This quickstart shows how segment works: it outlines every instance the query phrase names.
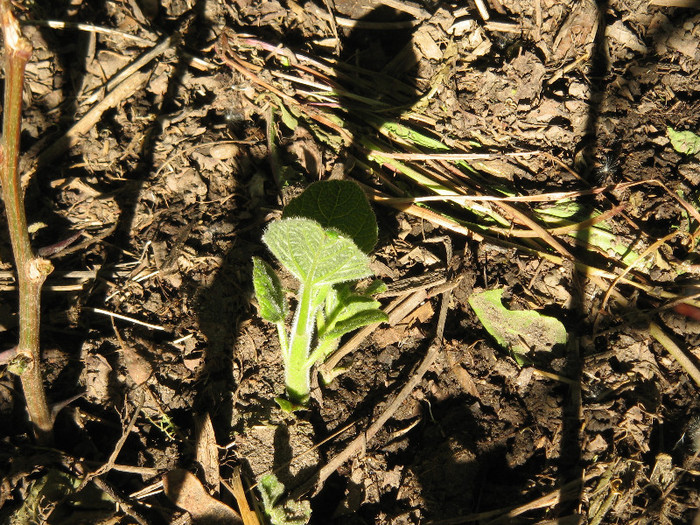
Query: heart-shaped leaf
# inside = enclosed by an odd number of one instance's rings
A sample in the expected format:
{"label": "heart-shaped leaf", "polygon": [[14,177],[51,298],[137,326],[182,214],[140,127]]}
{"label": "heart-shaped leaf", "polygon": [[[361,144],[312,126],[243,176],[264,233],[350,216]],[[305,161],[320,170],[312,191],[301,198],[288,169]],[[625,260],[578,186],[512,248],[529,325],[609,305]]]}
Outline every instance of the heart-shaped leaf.
{"label": "heart-shaped leaf", "polygon": [[359,279],[371,275],[368,258],[350,239],[331,230],[327,231],[320,224],[313,220],[298,218],[289,218],[271,223],[263,236],[263,240],[270,250],[290,272],[306,286],[314,286],[332,284]]}
{"label": "heart-shaped leaf", "polygon": [[307,187],[302,194],[290,201],[283,211],[283,218],[299,217],[311,219],[317,222],[325,229],[335,229],[353,240],[358,247],[365,253],[369,253],[377,242],[378,232],[376,218],[362,189],[355,182],[344,180],[318,181]]}

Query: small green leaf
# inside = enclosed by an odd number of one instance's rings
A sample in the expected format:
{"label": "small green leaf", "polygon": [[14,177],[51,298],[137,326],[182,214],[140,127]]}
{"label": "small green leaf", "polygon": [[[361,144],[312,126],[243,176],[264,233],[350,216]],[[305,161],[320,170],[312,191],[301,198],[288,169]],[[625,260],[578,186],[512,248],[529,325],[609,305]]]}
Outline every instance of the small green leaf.
{"label": "small green leaf", "polygon": [[362,295],[356,295],[355,294],[342,299],[340,303],[340,312],[336,319],[338,321],[350,318],[360,312],[370,310],[378,310],[381,306],[379,302],[369,297]]}
{"label": "small green leaf", "polygon": [[292,115],[288,109],[284,104],[280,102],[279,107],[281,115],[281,119],[287,128],[291,130],[295,130],[298,126],[298,120]]}
{"label": "small green leaf", "polygon": [[700,136],[690,131],[676,131],[669,126],[667,129],[668,136],[675,151],[682,154],[693,155],[700,153]]}
{"label": "small green leaf", "polygon": [[295,501],[282,499],[285,490],[284,486],[273,473],[259,477],[258,484],[265,512],[273,525],[303,525],[307,523],[311,515],[310,501],[306,500]]}
{"label": "small green leaf", "polygon": [[468,302],[487,331],[502,348],[512,352],[514,357],[519,364],[531,361],[532,353],[552,350],[555,345],[564,345],[567,341],[567,333],[563,324],[554,317],[546,316],[536,311],[527,310],[521,311],[511,311],[504,307],[501,300],[504,289],[494,289],[473,294],[469,297]]}
{"label": "small green leaf", "polygon": [[253,257],[253,283],[261,317],[267,321],[274,323],[278,323],[283,322],[287,315],[288,311],[288,307],[284,292],[279,278],[272,267],[260,258]]}
{"label": "small green leaf", "polygon": [[288,414],[291,414],[297,411],[305,410],[308,408],[304,406],[281,397],[275,397],[274,401],[275,401],[279,408],[284,412]]}
{"label": "small green leaf", "polygon": [[376,278],[369,286],[362,291],[362,294],[368,296],[372,296],[376,294],[386,292],[387,288],[386,284],[382,281]]}
{"label": "small green leaf", "polygon": [[317,286],[355,280],[371,275],[368,257],[349,239],[342,236],[329,236],[320,224],[310,219],[288,218],[271,223],[263,236],[263,240],[270,250],[294,276],[307,286]]}
{"label": "small green leaf", "polygon": [[384,322],[388,320],[387,314],[380,310],[376,309],[363,310],[352,316],[343,320],[337,321],[332,329],[325,333],[323,337],[326,339],[337,339],[345,334],[362,327],[375,323]]}
{"label": "small green leaf", "polygon": [[333,229],[352,239],[361,250],[368,254],[374,247],[378,238],[376,218],[364,193],[358,185],[352,181],[338,180],[314,182],[299,196],[291,200],[284,210],[282,218],[297,217],[312,219],[319,223],[324,229]]}

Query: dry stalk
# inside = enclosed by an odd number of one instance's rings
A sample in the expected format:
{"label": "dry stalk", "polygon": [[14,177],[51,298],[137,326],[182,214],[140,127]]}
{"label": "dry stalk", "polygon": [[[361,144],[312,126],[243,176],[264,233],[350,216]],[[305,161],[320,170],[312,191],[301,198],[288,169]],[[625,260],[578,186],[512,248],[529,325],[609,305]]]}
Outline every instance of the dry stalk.
{"label": "dry stalk", "polygon": [[22,100],[25,67],[31,55],[32,47],[20,32],[19,25],[12,13],[9,0],[0,0],[0,23],[4,35],[5,73],[4,109],[0,149],[0,179],[17,274],[19,294],[19,316],[20,332],[16,355],[10,367],[20,377],[30,418],[37,440],[42,443],[49,443],[52,438],[53,420],[50,413],[43,384],[39,344],[40,322],[40,297],[42,284],[53,268],[49,261],[35,255],[31,248],[24,206],[24,198],[18,171],[18,161],[20,137]]}

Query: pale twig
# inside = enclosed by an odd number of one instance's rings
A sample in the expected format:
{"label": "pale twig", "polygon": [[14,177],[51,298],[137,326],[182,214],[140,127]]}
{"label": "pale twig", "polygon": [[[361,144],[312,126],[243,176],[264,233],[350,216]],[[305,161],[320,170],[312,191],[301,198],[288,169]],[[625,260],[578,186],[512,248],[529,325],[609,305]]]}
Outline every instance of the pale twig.
{"label": "pale twig", "polygon": [[48,27],[54,29],[75,29],[87,32],[112,36],[131,41],[142,46],[151,46],[155,43],[150,40],[117,30],[110,28],[91,24],[70,22],[51,20],[33,20],[29,21],[22,21],[21,24],[26,25],[44,27]]}
{"label": "pale twig", "polygon": [[232,48],[230,42],[236,36],[224,31],[220,36],[217,45],[217,54],[221,60],[256,84],[276,95],[285,101],[300,109],[310,118],[321,124],[329,127],[334,130],[342,136],[344,141],[348,144],[352,143],[352,137],[349,131],[334,122],[334,121],[324,114],[314,111],[307,107],[303,106],[291,96],[273,86],[248,69],[249,64],[239,58]]}
{"label": "pale twig", "polygon": [[458,203],[475,202],[549,202],[565,200],[585,196],[596,195],[608,190],[608,188],[597,188],[589,190],[582,190],[566,192],[556,192],[544,194],[507,197],[501,197],[486,195],[470,195],[446,193],[438,195],[413,197],[377,197],[375,201],[390,203],[409,203],[439,201],[450,201]]}
{"label": "pale twig", "polygon": [[514,518],[528,511],[543,508],[553,507],[566,500],[571,496],[577,494],[581,484],[599,476],[594,473],[589,473],[581,479],[575,479],[536,499],[521,506],[515,507],[510,510],[500,509],[478,513],[470,514],[464,516],[429,522],[433,525],[460,525],[471,522],[485,522],[486,519],[495,518],[494,520],[485,523],[501,523],[510,518]]}
{"label": "pale twig", "polygon": [[243,525],[259,525],[261,523],[255,510],[251,509],[246,496],[246,491],[244,488],[241,477],[241,466],[235,466],[232,475],[232,484],[230,484],[225,480],[221,478],[221,483],[235,498]]}
{"label": "pale twig", "polygon": [[696,8],[700,7],[700,2],[697,0],[650,0],[649,5],[661,7],[691,8]]}
{"label": "pale twig", "polygon": [[[266,474],[275,474],[287,468],[292,464],[318,449],[325,444],[331,441],[348,430],[358,422],[354,421],[337,430],[321,441],[308,448],[290,460],[285,462],[274,468],[267,471],[259,476],[259,478]],[[249,492],[259,485],[258,481],[250,486],[247,492]]]}
{"label": "pale twig", "polygon": [[[172,47],[175,41],[175,37],[171,36],[164,39],[156,45],[150,50],[144,53],[109,79],[103,89],[108,92],[131,76],[131,75],[162,54]],[[99,97],[100,91],[96,90],[83,104],[93,104]]]}
{"label": "pale twig", "polygon": [[654,322],[650,322],[649,327],[649,332],[652,337],[664,347],[693,380],[700,387],[700,371],[691,360],[673,340],[663,331],[659,325]]}
{"label": "pale twig", "polygon": [[[423,277],[422,283],[419,278],[411,278],[402,283],[391,283],[392,288],[383,293],[377,294],[377,298],[388,297],[397,297],[382,310],[388,315],[388,325],[393,326],[397,324],[412,312],[424,301],[429,297],[427,289],[435,290],[441,285],[445,284],[446,278],[444,272],[437,272]],[[373,323],[362,328],[345,343],[329,356],[319,368],[319,372],[325,377],[332,377],[333,371],[344,357],[358,348],[363,341],[381,325],[381,323]],[[437,295],[434,291],[431,295]],[[410,284],[415,282],[414,287]]]}
{"label": "pale twig", "polygon": [[155,330],[166,331],[167,329],[161,326],[152,324],[130,317],[119,314],[98,308],[87,308],[95,313],[99,313],[114,318],[123,320],[142,326]]}
{"label": "pale twig", "polygon": [[[75,29],[86,32],[116,37],[132,41],[137,44],[146,47],[154,45],[154,41],[126,33],[121,31],[106,27],[89,24],[51,20],[32,20],[30,21],[22,21],[21,25],[27,25],[48,27],[54,29]],[[189,63],[200,70],[210,70],[218,67],[208,61],[193,55],[187,52],[181,54],[192,62]]]}
{"label": "pale twig", "polygon": [[493,153],[404,153],[370,150],[369,154],[377,154],[389,158],[400,160],[452,160],[456,161],[463,160],[474,160],[491,159],[503,157],[528,157],[534,155],[541,154],[541,152],[536,150],[531,151],[519,152]]}
{"label": "pale twig", "polygon": [[490,19],[490,15],[488,11],[488,9],[484,1],[485,0],[475,0],[476,5],[480,15],[484,21],[485,22],[489,20]]}
{"label": "pale twig", "polygon": [[[422,20],[410,20],[394,22],[374,22],[370,21],[353,19],[335,16],[335,23],[339,26],[351,29],[376,30],[381,31],[390,30],[409,29],[421,24]],[[331,21],[331,15],[312,3],[309,3],[308,6],[311,13],[316,16],[330,23]]]}
{"label": "pale twig", "polygon": [[507,22],[503,22],[489,21],[484,24],[484,26],[486,29],[493,32],[510,33],[517,34],[522,32],[521,28],[518,24]]}
{"label": "pale twig", "polygon": [[424,9],[417,3],[395,0],[378,0],[377,3],[393,8],[393,9],[407,13],[419,20],[424,20],[430,18],[431,16],[430,12]]}
{"label": "pale twig", "polygon": [[323,0],[329,15],[329,22],[333,35],[335,39],[336,47],[336,53],[339,54],[340,50],[340,38],[336,21],[336,17],[334,11],[334,4],[333,0]]}

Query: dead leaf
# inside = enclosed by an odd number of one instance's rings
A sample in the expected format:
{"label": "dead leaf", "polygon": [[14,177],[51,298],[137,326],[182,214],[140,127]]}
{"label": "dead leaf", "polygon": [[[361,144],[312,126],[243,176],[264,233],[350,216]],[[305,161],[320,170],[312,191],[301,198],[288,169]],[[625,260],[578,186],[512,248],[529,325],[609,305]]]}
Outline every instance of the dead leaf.
{"label": "dead leaf", "polygon": [[288,148],[290,152],[296,156],[299,162],[308,174],[316,178],[320,179],[323,173],[323,166],[322,153],[319,147],[310,132],[302,127],[297,127],[294,132],[291,143]]}
{"label": "dead leaf", "polygon": [[243,523],[238,513],[226,505],[209,495],[198,479],[191,473],[183,469],[177,469],[167,473],[163,477],[164,492],[175,505],[189,513],[192,517],[194,522],[209,525],[237,525]]}
{"label": "dead leaf", "polygon": [[420,52],[421,56],[427,59],[438,61],[442,59],[443,55],[440,47],[430,33],[434,30],[429,26],[426,25],[421,27],[414,33],[413,38],[414,42]]}
{"label": "dead leaf", "polygon": [[135,350],[132,346],[125,344],[120,340],[122,348],[124,363],[128,374],[137,386],[145,383],[151,376],[153,372],[153,368],[147,360]]}
{"label": "dead leaf", "polygon": [[209,153],[214,159],[221,160],[227,160],[237,156],[240,152],[239,148],[236,144],[226,143],[222,143],[214,145],[210,148]]}
{"label": "dead leaf", "polygon": [[416,321],[421,324],[426,322],[433,317],[434,311],[431,302],[427,301],[417,308],[408,316],[403,320],[403,324],[409,325]]}
{"label": "dead leaf", "polygon": [[218,449],[216,438],[211,420],[209,414],[205,414],[196,416],[195,423],[197,440],[196,449],[196,460],[202,468],[205,480],[207,484],[214,487],[218,487],[220,482],[219,470]]}
{"label": "dead leaf", "polygon": [[625,25],[622,21],[618,20],[606,28],[606,36],[616,41],[620,44],[636,52],[643,53],[647,53],[647,46],[629,29]]}
{"label": "dead leaf", "polygon": [[464,392],[478,399],[482,399],[476,385],[468,371],[460,364],[455,364],[451,369],[452,372],[462,388]]}
{"label": "dead leaf", "polygon": [[580,53],[587,48],[588,45],[594,41],[598,26],[597,6],[592,0],[585,0],[575,6],[564,23],[559,30],[554,42],[553,48],[554,52],[552,57],[555,62],[568,58],[574,58]]}

